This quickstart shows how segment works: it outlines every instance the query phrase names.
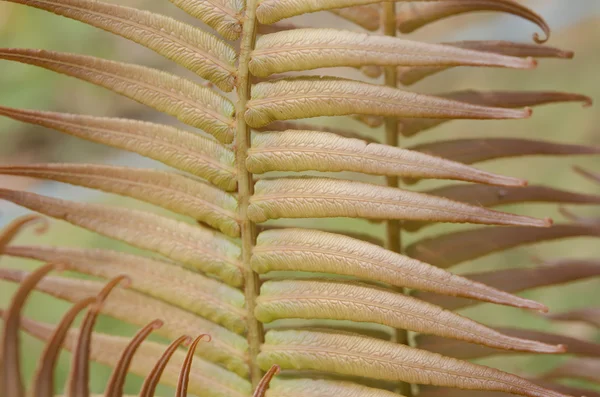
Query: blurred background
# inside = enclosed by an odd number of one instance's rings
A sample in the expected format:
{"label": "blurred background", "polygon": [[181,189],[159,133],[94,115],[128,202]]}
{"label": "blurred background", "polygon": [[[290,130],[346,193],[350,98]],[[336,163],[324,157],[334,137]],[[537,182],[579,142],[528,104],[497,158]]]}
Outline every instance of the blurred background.
{"label": "blurred background", "polygon": [[[548,45],[576,52],[573,60],[541,60],[536,71],[457,68],[429,78],[407,89],[427,93],[437,93],[466,89],[489,90],[553,90],[585,94],[600,102],[600,0],[539,0],[525,2],[545,17],[554,31]],[[91,55],[150,66],[190,77],[189,73],[140,46],[84,24],[12,3],[0,2],[0,47],[40,48]],[[149,110],[134,102],[94,86],[38,68],[2,61],[0,65],[0,105],[105,116],[134,118],[178,125],[172,119]],[[523,137],[569,143],[600,145],[600,113],[597,106],[585,109],[578,104],[562,104],[536,108],[530,120],[489,122],[457,121],[402,141],[403,147],[443,139],[470,137]],[[161,166],[147,159],[52,131],[0,118],[0,164],[15,164],[51,162],[78,162],[157,167]],[[409,38],[433,42],[441,41],[501,39],[530,42],[536,26],[511,16],[482,13],[477,15],[455,17],[422,29]],[[572,166],[577,165],[600,172],[600,160],[596,157],[566,158],[526,158],[487,162],[477,167],[503,174],[525,178],[532,183],[546,184],[573,191],[600,194],[600,188],[572,172]],[[600,245],[592,238],[578,238],[516,249],[466,263],[452,269],[458,273],[532,266],[532,255],[547,259],[564,258],[600,258]],[[600,334],[584,324],[552,325],[539,315],[512,308],[479,305],[461,312],[489,325],[513,325],[545,330],[552,328],[567,335],[600,341]],[[24,178],[0,177],[0,186],[30,191],[71,200],[106,203],[161,211],[137,201],[81,188]],[[537,290],[524,296],[544,302],[552,312],[600,305],[600,280],[596,279],[563,286]],[[105,248],[135,251],[128,246],[60,222],[53,222],[51,232],[41,236],[24,233],[17,242]],[[565,358],[522,356],[488,358],[484,363],[522,374],[535,374],[546,370]],[[29,303],[25,314],[39,320],[55,323],[68,305],[37,293]],[[163,13],[195,23],[167,1],[124,0],[117,3]],[[537,216],[552,216],[557,222],[562,219],[555,205],[506,205],[503,210]],[[381,226],[366,222],[340,219],[327,222],[328,227],[381,234]],[[30,378],[42,346],[40,342],[25,336],[22,348],[27,357],[24,363],[26,374]],[[136,329],[103,317],[96,330],[132,335]],[[407,244],[423,236],[454,229],[462,226],[437,225],[415,234],[403,233]],[[102,391],[110,370],[97,364],[93,369],[93,391]],[[0,201],[0,225],[27,211]],[[5,307],[16,286],[3,281],[0,285],[0,307]],[[39,265],[33,262],[2,258],[2,265],[27,269]],[[334,18],[329,14],[319,14],[299,19],[297,23],[314,24]],[[58,372],[57,384],[62,384],[68,372],[68,355],[64,352]],[[326,123],[358,129],[360,125],[346,119],[330,119]],[[575,209],[578,214],[600,217],[600,208],[580,207]],[[410,188],[424,190],[441,184],[437,182],[423,182]],[[139,386],[140,380],[130,376],[127,389],[133,393]],[[381,130],[372,130],[373,137],[381,138]],[[299,223],[309,226],[316,224],[311,219]],[[339,26],[350,26],[335,18]]]}

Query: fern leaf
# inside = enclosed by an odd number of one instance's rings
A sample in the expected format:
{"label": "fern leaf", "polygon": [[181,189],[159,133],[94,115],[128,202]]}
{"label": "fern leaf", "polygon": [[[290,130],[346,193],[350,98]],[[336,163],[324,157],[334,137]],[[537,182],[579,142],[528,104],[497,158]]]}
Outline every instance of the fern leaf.
{"label": "fern leaf", "polygon": [[559,367],[552,370],[544,375],[544,378],[549,379],[560,379],[567,378],[584,380],[597,383],[600,383],[600,360],[591,358],[572,358]]}
{"label": "fern leaf", "polygon": [[[223,368],[201,359],[196,359],[190,375],[189,392],[212,397],[246,397],[250,394],[251,386],[246,380]],[[94,361],[112,367],[116,366],[120,354],[129,343],[129,338],[97,333],[93,333],[90,349],[90,358]],[[144,342],[138,350],[132,361],[130,369],[131,373],[146,377],[152,370],[155,362],[159,360],[167,346],[154,342]],[[161,378],[161,383],[174,387],[178,385],[179,370],[187,354],[178,350],[173,355],[166,367]],[[47,341],[55,329],[50,325],[23,318],[21,324],[23,330],[40,340]],[[64,347],[70,351],[74,350],[79,329],[71,329],[66,336]]]}
{"label": "fern leaf", "polygon": [[84,80],[111,90],[177,118],[182,122],[210,133],[223,143],[231,143],[233,139],[234,105],[226,98],[210,89],[176,76],[157,70],[136,65],[116,62],[93,57],[41,50],[17,49],[0,49],[0,59],[10,60],[37,66]]}
{"label": "fern leaf", "polygon": [[218,277],[230,285],[239,286],[242,282],[242,275],[238,259],[240,252],[240,247],[217,232],[141,211],[95,204],[82,204],[59,199],[46,197],[31,193],[0,189],[0,198],[41,213],[125,242],[136,247],[157,252],[174,260],[182,262],[190,267]]}
{"label": "fern leaf", "polygon": [[[549,262],[544,262],[539,266],[532,268],[519,268],[491,271],[479,273],[462,274],[466,278],[507,292],[514,293],[544,287],[563,284],[600,276],[600,261],[581,259],[566,259]],[[476,303],[465,299],[446,297],[442,297],[432,294],[416,292],[414,295],[420,299],[439,305],[449,310],[455,310]]]}
{"label": "fern leaf", "polygon": [[237,201],[233,196],[202,182],[190,179],[177,174],[146,169],[88,164],[34,164],[23,166],[6,166],[0,167],[0,175],[12,175],[48,179],[93,188],[134,198],[168,209],[176,213],[186,215],[215,227],[231,237],[237,237],[240,233],[239,224],[236,218]]}
{"label": "fern leaf", "polygon": [[235,40],[240,37],[242,30],[242,15],[246,1],[240,0],[168,0],[189,14],[205,23],[214,29],[228,40]]}
{"label": "fern leaf", "polygon": [[[435,387],[430,387],[426,386],[419,389],[419,394],[424,397],[488,397],[489,393],[483,391],[467,390],[460,390],[451,388]],[[528,380],[538,385],[563,394],[574,396],[600,397],[600,393],[590,390],[547,381],[537,378],[530,379]],[[514,394],[506,393],[494,393],[498,397],[512,397]]]}
{"label": "fern leaf", "polygon": [[275,73],[281,73],[293,71],[301,71],[329,67],[358,67],[371,65],[388,66],[490,66],[524,69],[533,69],[537,63],[531,58],[525,59],[463,49],[455,47],[404,40],[393,37],[381,36],[335,29],[296,29],[262,36],[258,40],[249,65],[252,74],[259,77],[265,77]]}
{"label": "fern leaf", "polygon": [[[233,325],[237,323],[238,330],[243,332],[245,324],[241,310],[228,310],[223,303],[217,310],[209,312],[210,308],[206,309],[206,317],[209,321],[168,304],[153,299],[142,294],[124,289],[115,289],[103,304],[100,312],[131,324],[142,326],[159,317],[165,324],[156,333],[170,339],[175,339],[182,334],[196,334],[199,330],[210,333],[214,341],[196,353],[212,362],[222,363],[229,369],[241,376],[247,376],[248,372],[246,362],[245,339],[215,324],[216,323]],[[53,277],[47,277],[37,284],[36,289],[55,297],[75,303],[97,295],[103,289],[103,283],[92,281],[71,278]],[[9,269],[0,269],[0,279],[15,282],[21,282],[28,276],[27,272]]]}
{"label": "fern leaf", "polygon": [[423,291],[429,291],[444,295],[459,296],[490,302],[544,311],[546,307],[536,302],[508,294],[504,292],[450,273],[438,268],[357,239],[336,234],[313,230],[291,229],[265,231],[259,235],[251,262],[254,270],[261,275],[273,271],[287,271],[318,272],[357,277],[361,279],[376,281],[399,287],[406,287]]}
{"label": "fern leaf", "polygon": [[560,321],[572,321],[583,322],[599,328],[600,328],[600,308],[585,308],[583,309],[573,310],[571,311],[549,315],[549,318]]}
{"label": "fern leaf", "polygon": [[273,382],[266,394],[267,397],[288,397],[304,395],[318,397],[336,396],[343,397],[393,397],[399,395],[389,391],[365,386],[359,384],[346,381],[319,379],[309,379],[304,378],[300,379],[278,379]]}
{"label": "fern leaf", "polygon": [[372,31],[376,31],[380,26],[380,18],[379,5],[377,4],[372,5],[349,7],[329,10],[330,12],[367,30]]}
{"label": "fern leaf", "polygon": [[19,328],[22,321],[21,316],[21,311],[27,300],[31,292],[35,287],[46,275],[55,270],[60,270],[54,265],[48,264],[39,268],[28,276],[19,287],[11,300],[8,308],[5,313],[0,312],[3,319],[3,326],[1,350],[2,354],[2,366],[0,366],[0,391],[4,396],[25,397],[25,391],[21,379],[20,356],[18,343],[19,333]]}
{"label": "fern leaf", "polygon": [[264,370],[276,361],[283,369],[312,370],[332,372],[339,374],[366,377],[396,382],[401,381],[413,383],[492,391],[502,391],[532,397],[565,397],[560,393],[551,391],[516,376],[494,369],[450,358],[390,342],[363,337],[330,333],[305,331],[269,331],[266,335],[266,341],[259,356],[259,363]]}
{"label": "fern leaf", "polygon": [[[123,274],[131,279],[130,288],[206,318],[210,318],[230,329],[237,331],[245,329],[245,323],[239,321],[243,316],[245,300],[242,292],[225,284],[167,262],[145,257],[108,250],[94,249],[82,249],[46,246],[12,246],[7,247],[2,251],[4,255],[38,260],[44,262],[65,264],[69,270],[101,278],[111,279]],[[245,343],[236,345],[242,350]],[[229,313],[233,315],[223,316],[219,313]]]}
{"label": "fern leaf", "polygon": [[49,223],[47,219],[37,214],[29,214],[17,218],[12,221],[0,231],[0,252],[5,249],[8,244],[10,244],[13,239],[26,228],[35,225],[37,226],[35,230],[36,234],[43,234],[49,229]]}
{"label": "fern leaf", "polygon": [[406,92],[393,88],[356,81],[325,77],[321,78],[299,78],[258,83],[252,91],[252,99],[248,102],[245,118],[249,125],[255,128],[262,127],[276,120],[287,120],[325,116],[337,116],[359,114],[394,117],[418,117],[448,119],[516,119],[527,118],[532,114],[530,109],[519,110],[483,107],[441,98]]}
{"label": "fern leaf", "polygon": [[494,211],[404,190],[352,181],[323,178],[282,178],[274,180],[262,180],[257,182],[255,195],[251,197],[248,215],[255,222],[264,222],[270,219],[291,218],[353,217],[375,219],[392,219],[425,220],[461,223],[467,222],[474,223],[547,227],[551,226],[551,219],[538,219]]}
{"label": "fern leaf", "polygon": [[424,153],[467,164],[471,164],[486,161],[505,158],[536,155],[558,156],[592,155],[600,154],[600,147],[550,142],[546,141],[512,138],[482,138],[480,139],[460,139],[444,141],[437,141],[418,145],[407,148],[409,150],[419,151]]}
{"label": "fern leaf", "polygon": [[532,228],[508,227],[480,228],[440,235],[418,241],[406,247],[406,254],[414,258],[443,268],[447,268],[463,262],[475,259],[499,251],[503,251],[518,246],[566,238],[587,236],[592,237],[600,237],[600,230],[597,226],[577,223],[573,224],[558,224],[546,229]]}
{"label": "fern leaf", "polygon": [[256,302],[255,315],[264,323],[287,318],[344,320],[375,323],[422,333],[435,335],[472,342],[501,349],[543,353],[558,353],[566,351],[564,346],[554,346],[534,341],[505,336],[476,322],[441,308],[400,293],[378,288],[345,282],[289,280],[290,281],[269,281],[262,285],[261,293]]}
{"label": "fern leaf", "polygon": [[518,179],[496,175],[442,159],[386,145],[372,144],[356,139],[341,137],[335,134],[313,131],[286,131],[273,133],[264,133],[254,137],[252,146],[249,150],[246,165],[251,172],[259,174],[271,171],[302,171],[313,170],[325,172],[351,171],[377,175],[400,176],[418,178],[428,178],[451,179],[508,186],[523,186],[526,182]]}
{"label": "fern leaf", "polygon": [[[505,41],[466,41],[442,43],[442,44],[475,51],[488,52],[514,57],[552,58],[571,59],[574,55],[573,51],[568,51],[544,45],[520,43]],[[411,85],[417,83],[425,78],[449,69],[449,67],[420,67],[402,66],[398,68],[398,81],[404,85]]]}
{"label": "fern leaf", "polygon": [[[536,106],[562,102],[582,102],[584,107],[591,106],[592,102],[591,98],[584,95],[568,93],[548,91],[493,91],[485,92],[479,91],[468,90],[439,94],[440,97],[480,106],[487,106],[503,108],[516,108]],[[405,118],[398,121],[400,131],[403,136],[408,137],[412,136],[440,125],[448,120],[415,118]]]}
{"label": "fern leaf", "polygon": [[397,15],[398,30],[403,33],[410,33],[433,22],[446,18],[466,13],[480,12],[484,11],[489,12],[499,12],[511,14],[527,20],[537,25],[545,34],[546,38],[541,40],[537,32],[532,36],[537,43],[542,43],[548,40],[550,36],[550,28],[544,19],[532,10],[513,0],[444,0],[446,1],[423,2],[411,3],[406,7],[402,7]]}
{"label": "fern leaf", "polygon": [[219,39],[192,26],[162,15],[127,7],[97,1],[85,0],[8,0],[12,2],[23,4],[49,11],[70,18],[75,19],[129,39],[147,47],[185,67],[203,78],[207,79],[226,92],[232,91],[235,80],[235,72],[236,52],[231,46]]}
{"label": "fern leaf", "polygon": [[[600,196],[585,194],[558,189],[547,186],[537,185],[516,188],[506,187],[499,188],[491,186],[473,185],[450,185],[424,192],[431,195],[448,198],[448,199],[485,207],[492,207],[509,204],[539,202],[550,203],[573,204],[600,204]],[[410,231],[416,231],[429,224],[424,222],[404,222],[403,229]]]}
{"label": "fern leaf", "polygon": [[65,133],[95,142],[134,152],[153,159],[175,168],[205,179],[219,187],[228,191],[235,190],[237,182],[235,173],[233,152],[217,142],[197,134],[163,125],[124,119],[96,117],[0,107],[0,115],[8,117],[21,121],[55,129]]}
{"label": "fern leaf", "polygon": [[[436,336],[424,335],[420,335],[416,338],[419,348],[447,356],[468,360],[503,354],[507,354],[514,353],[511,351],[484,347],[457,340],[451,340]],[[503,334],[518,338],[534,340],[553,345],[563,345],[567,347],[567,354],[571,354],[583,357],[600,357],[600,344],[589,342],[584,340],[556,334],[538,331],[514,328],[493,328]]]}

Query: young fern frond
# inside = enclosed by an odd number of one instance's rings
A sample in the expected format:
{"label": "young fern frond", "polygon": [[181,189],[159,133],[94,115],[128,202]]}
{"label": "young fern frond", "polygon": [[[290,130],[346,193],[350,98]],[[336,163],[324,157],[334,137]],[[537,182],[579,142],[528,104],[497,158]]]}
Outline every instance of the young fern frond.
{"label": "young fern frond", "polygon": [[[540,45],[550,37],[550,27],[539,14],[513,0],[384,1],[380,0],[169,0],[216,33],[155,13],[93,0],[2,0],[41,9],[94,26],[147,47],[193,73],[189,79],[158,69],[83,55],[34,49],[0,48],[0,59],[34,65],[98,85],[182,122],[193,130],[136,120],[0,107],[2,116],[148,157],[174,169],[169,171],[97,164],[8,164],[0,167],[0,174],[41,179],[85,187],[138,200],[172,213],[72,201],[2,187],[0,199],[122,242],[149,254],[10,243],[22,228],[45,218],[28,216],[15,220],[0,236],[2,255],[51,263],[31,272],[2,267],[0,280],[21,284],[4,317],[0,396],[25,397],[19,369],[18,328],[47,343],[31,387],[35,397],[48,397],[63,391],[53,384],[54,369],[61,346],[74,353],[66,396],[89,397],[90,360],[115,368],[103,396],[122,397],[128,372],[145,378],[138,397],[154,397],[158,382],[175,388],[175,396],[240,397],[256,396],[391,397],[395,387],[408,397],[421,385],[419,396],[470,394],[493,391],[533,397],[563,397],[580,391],[553,381],[567,376],[599,382],[593,373],[600,353],[597,343],[547,332],[487,326],[452,310],[483,302],[547,312],[546,304],[515,295],[522,291],[600,276],[597,260],[563,260],[536,268],[457,275],[445,269],[463,262],[521,245],[579,236],[600,237],[600,222],[567,213],[570,222],[552,226],[552,220],[488,209],[508,203],[600,204],[600,196],[575,192],[559,186],[531,185],[518,176],[504,176],[469,166],[482,161],[530,155],[599,155],[600,148],[525,138],[475,138],[399,146],[399,134],[407,138],[455,119],[489,120],[530,118],[533,106],[569,101],[592,105],[589,96],[555,91],[458,91],[429,96],[400,88],[455,67],[534,69],[541,58],[572,59],[571,51]],[[422,43],[395,36],[454,15],[481,11],[505,12],[537,24],[546,38],[533,35],[537,44],[500,41],[468,41],[440,44]],[[578,357],[532,380],[467,360],[516,352],[559,354],[566,351]],[[33,289],[74,304],[57,326],[19,316],[26,298]],[[355,230],[328,233],[323,218],[355,218],[385,221],[384,242]],[[494,226],[448,232],[403,246],[401,230],[415,231],[435,222],[470,223]],[[305,28],[283,19],[321,11],[333,21],[339,17],[375,33],[321,27]],[[385,129],[385,143],[379,143],[371,129],[323,126],[300,120],[343,115]],[[99,313],[142,328],[133,338],[92,331]],[[399,177],[413,183],[421,179],[447,179],[470,183],[417,192],[398,186]],[[600,316],[595,308],[550,315],[556,321],[582,321],[598,326]],[[330,68],[360,69],[368,76],[384,76],[384,81],[352,79]],[[109,282],[46,275],[60,267]],[[322,219],[305,230],[288,219]],[[88,311],[79,329],[69,329],[79,312]],[[172,341],[170,345],[145,339],[152,333]],[[590,181],[600,181],[598,174],[578,169]],[[376,177],[386,177],[386,186],[378,185]]]}

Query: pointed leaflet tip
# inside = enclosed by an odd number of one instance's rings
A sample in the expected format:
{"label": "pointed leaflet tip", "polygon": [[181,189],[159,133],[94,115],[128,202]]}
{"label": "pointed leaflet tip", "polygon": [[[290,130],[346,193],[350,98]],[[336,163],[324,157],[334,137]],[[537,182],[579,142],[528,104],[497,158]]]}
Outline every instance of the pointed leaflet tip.
{"label": "pointed leaflet tip", "polygon": [[184,335],[172,342],[157,362],[148,376],[147,374],[145,380],[140,392],[139,397],[154,397],[154,392],[169,361],[179,346],[184,345],[186,346],[190,344],[192,340],[190,336]]}
{"label": "pointed leaflet tip", "polygon": [[26,227],[36,225],[35,234],[44,234],[49,228],[49,222],[46,218],[36,214],[28,214],[15,219],[0,232],[0,250],[3,250],[5,246],[9,244],[16,236],[20,232]]}
{"label": "pointed leaflet tip", "polygon": [[27,276],[14,295],[8,308],[3,315],[4,323],[4,327],[2,335],[2,363],[0,377],[0,396],[25,397],[25,391],[22,382],[20,367],[19,340],[19,332],[21,311],[29,295],[38,283],[50,272],[57,269],[57,266],[52,264],[46,264]]}
{"label": "pointed leaflet tip", "polygon": [[123,352],[120,357],[113,371],[105,392],[105,397],[122,397],[124,384],[131,362],[135,353],[144,340],[150,335],[150,333],[164,325],[161,320],[154,320],[137,333]]}
{"label": "pointed leaflet tip", "polygon": [[253,397],[264,397],[267,389],[274,376],[275,376],[281,371],[281,367],[275,363],[263,377],[254,392]]}
{"label": "pointed leaflet tip", "polygon": [[126,284],[131,280],[125,276],[120,276],[110,280],[97,296],[95,304],[90,308],[81,326],[74,351],[73,352],[68,394],[69,397],[89,397],[89,365],[90,347],[93,328],[103,303],[114,288],[122,282]]}
{"label": "pointed leaflet tip", "polygon": [[47,343],[34,376],[33,397],[54,397],[54,376],[55,368],[59,354],[70,327],[79,313],[97,300],[92,297],[77,302],[63,317],[57,326],[51,338]]}
{"label": "pointed leaflet tip", "polygon": [[195,351],[199,342],[203,339],[206,339],[208,343],[212,340],[211,336],[207,334],[202,334],[197,337],[192,343],[188,350],[188,352],[184,361],[181,369],[176,392],[175,397],[187,397],[187,392],[189,381],[190,372]]}

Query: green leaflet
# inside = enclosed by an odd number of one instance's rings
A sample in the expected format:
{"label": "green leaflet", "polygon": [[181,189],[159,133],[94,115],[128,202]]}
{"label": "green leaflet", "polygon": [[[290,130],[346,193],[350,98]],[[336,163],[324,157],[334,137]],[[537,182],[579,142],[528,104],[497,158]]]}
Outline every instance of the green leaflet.
{"label": "green leaflet", "polygon": [[31,193],[0,189],[0,198],[55,218],[65,220],[73,224],[122,241],[134,246],[156,252],[176,261],[180,261],[190,267],[218,277],[230,285],[237,286],[242,284],[242,274],[238,260],[240,253],[239,246],[217,232],[199,226],[195,226],[146,212],[128,209],[95,204],[83,204],[46,197]]}
{"label": "green leaflet", "polygon": [[252,75],[263,77],[276,73],[307,70],[329,67],[393,66],[491,66],[524,69],[535,68],[535,60],[525,59],[463,49],[456,47],[433,44],[429,44],[390,37],[335,29],[295,29],[261,36],[258,40],[249,65]]}
{"label": "green leaflet", "polygon": [[457,119],[517,119],[528,118],[531,114],[531,109],[517,110],[479,106],[437,97],[402,91],[395,88],[331,77],[311,77],[285,79],[259,83],[255,85],[252,91],[252,99],[248,102],[244,120],[253,128],[263,127],[274,121],[317,117],[322,116],[337,116],[358,114],[376,116],[414,118]]}
{"label": "green leaflet", "polygon": [[217,31],[228,40],[234,40],[238,39],[242,31],[242,14],[245,4],[245,0],[168,0],[189,14],[200,20]]}
{"label": "green leaflet", "polygon": [[199,29],[163,15],[98,1],[81,0],[10,0],[9,1],[42,9],[98,27],[136,42],[147,47],[189,69],[203,78],[207,79],[226,92],[232,91],[235,80],[235,72],[236,52],[232,47],[223,41]]}
{"label": "green leaflet", "polygon": [[[226,327],[240,333],[245,329],[245,300],[242,292],[221,282],[181,267],[174,263],[116,251],[97,249],[83,249],[47,246],[19,246],[11,245],[3,249],[3,255],[40,260],[44,262],[65,264],[72,271],[108,279],[123,275],[132,279],[130,288],[188,311],[222,324]],[[237,347],[243,351],[245,342]]]}
{"label": "green leaflet", "polygon": [[507,350],[547,353],[560,353],[565,351],[564,346],[553,346],[530,340],[521,339],[503,335],[474,321],[439,307],[403,294],[380,288],[346,282],[337,282],[318,280],[290,280],[288,281],[269,281],[262,285],[261,293],[256,302],[255,315],[263,322],[271,322],[278,319],[287,318],[347,320],[351,321],[376,323],[389,326],[395,329],[403,329],[462,340]]}
{"label": "green leaflet", "polygon": [[239,224],[237,220],[237,200],[233,196],[207,184],[178,174],[155,170],[127,167],[109,166],[93,164],[51,164],[41,164],[0,166],[0,175],[13,175],[47,179],[83,186],[138,199],[190,217],[196,220],[204,222],[231,237],[238,237],[240,233]]}
{"label": "green leaflet", "polygon": [[126,96],[148,106],[177,118],[184,123],[203,130],[214,136],[223,143],[231,143],[233,139],[234,121],[234,105],[226,98],[211,89],[162,71],[136,65],[104,60],[99,58],[41,50],[17,49],[0,49],[0,59],[11,60],[38,66],[87,81]]}
{"label": "green leaflet", "polygon": [[275,379],[266,394],[267,397],[304,397],[306,396],[319,397],[393,397],[399,395],[385,390],[367,387],[359,384],[345,381],[339,381],[320,379],[291,379],[287,380]]}
{"label": "green leaflet", "polygon": [[399,176],[417,178],[451,179],[507,186],[521,186],[527,182],[519,179],[493,174],[436,157],[387,145],[368,143],[362,140],[343,137],[333,133],[310,131],[287,130],[282,132],[261,133],[253,138],[246,162],[246,166],[251,172],[259,174],[271,171],[307,171],[312,170],[327,172],[351,171],[376,175]]}
{"label": "green leaflet", "polygon": [[264,370],[276,361],[283,369],[313,370],[385,380],[453,387],[478,390],[501,391],[532,397],[565,397],[565,395],[544,388],[516,376],[494,369],[446,357],[440,355],[394,343],[366,337],[332,333],[289,330],[291,331],[269,331],[259,357],[259,363]]}
{"label": "green leaflet", "polygon": [[130,151],[153,159],[175,168],[205,179],[226,191],[232,191],[236,189],[237,182],[234,165],[234,155],[232,151],[214,140],[195,133],[177,129],[169,126],[127,119],[95,117],[51,112],[0,107],[0,114],[21,121],[55,129],[65,133],[95,142]]}
{"label": "green leaflet", "polygon": [[391,187],[386,187],[354,181],[320,178],[283,178],[272,180],[261,180],[257,182],[255,194],[251,197],[248,215],[253,222],[264,222],[270,219],[293,218],[349,217],[356,218],[381,219],[425,220],[444,222],[472,223],[548,227],[552,224],[550,219],[545,220],[499,212],[435,197]]}
{"label": "green leaflet", "polygon": [[252,264],[254,271],[263,274],[273,271],[287,271],[318,272],[352,276],[365,280],[376,281],[399,287],[404,287],[446,295],[443,299],[450,299],[447,295],[467,297],[473,299],[545,311],[544,305],[497,290],[480,283],[476,283],[433,266],[390,251],[379,246],[346,236],[314,230],[292,229],[263,231],[258,237],[256,246],[253,251]]}

